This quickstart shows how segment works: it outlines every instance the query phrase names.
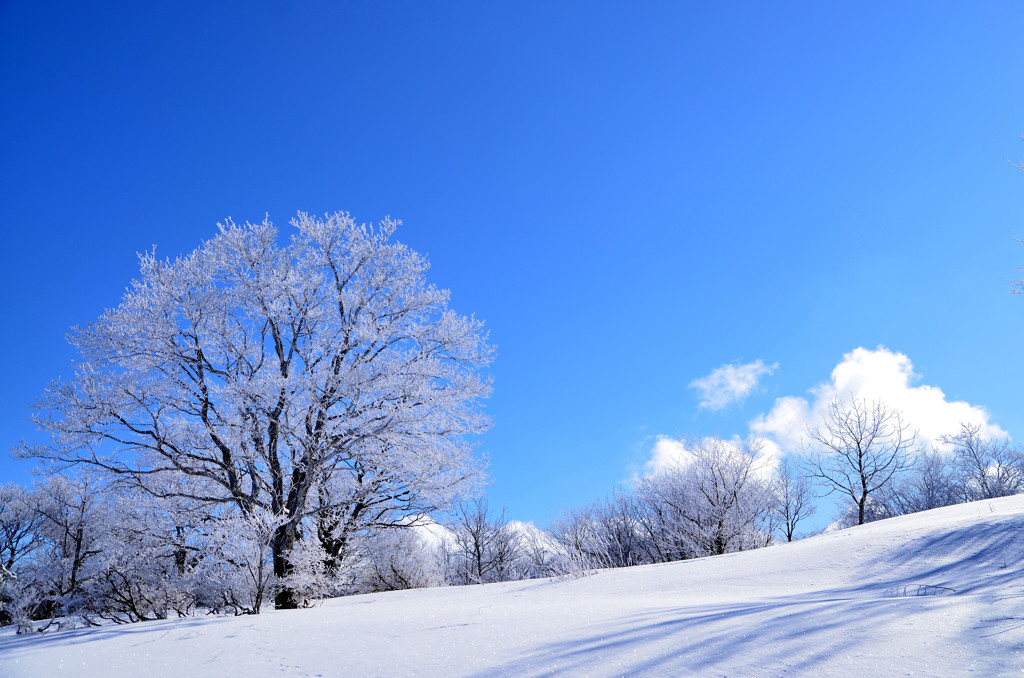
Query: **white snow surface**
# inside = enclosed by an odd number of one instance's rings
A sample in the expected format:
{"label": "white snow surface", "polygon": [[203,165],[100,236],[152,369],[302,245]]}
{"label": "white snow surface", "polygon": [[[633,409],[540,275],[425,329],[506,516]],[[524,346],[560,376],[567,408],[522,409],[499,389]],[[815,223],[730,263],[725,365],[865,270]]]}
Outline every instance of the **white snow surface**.
{"label": "white snow surface", "polygon": [[239,617],[204,617],[17,636],[9,628],[0,633],[0,677],[113,676],[220,678],[227,676],[823,676],[1024,676],[1024,495],[945,508],[876,523],[764,549],[678,563],[595,572],[576,578],[381,593],[329,600],[317,608]]}

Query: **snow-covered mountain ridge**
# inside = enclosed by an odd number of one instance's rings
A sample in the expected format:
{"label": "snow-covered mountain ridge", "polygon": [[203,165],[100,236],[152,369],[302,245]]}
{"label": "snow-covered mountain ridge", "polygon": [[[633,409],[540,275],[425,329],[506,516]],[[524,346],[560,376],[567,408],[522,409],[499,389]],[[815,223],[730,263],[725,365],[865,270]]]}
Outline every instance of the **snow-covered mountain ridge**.
{"label": "snow-covered mountain ridge", "polygon": [[893,676],[1024,675],[1024,495],[937,509],[758,550],[683,562],[595,572],[576,578],[394,592],[334,599],[315,609],[275,612],[243,617],[206,617],[22,636],[6,628],[0,635],[0,676],[186,676],[193,678],[233,676],[501,676],[577,675],[584,676]]}

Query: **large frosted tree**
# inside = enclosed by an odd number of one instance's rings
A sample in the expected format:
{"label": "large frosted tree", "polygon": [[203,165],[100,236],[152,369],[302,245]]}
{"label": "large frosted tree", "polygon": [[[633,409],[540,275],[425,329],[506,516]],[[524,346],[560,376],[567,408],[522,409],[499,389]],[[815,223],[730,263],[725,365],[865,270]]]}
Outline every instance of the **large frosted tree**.
{"label": "large frosted tree", "polygon": [[[212,514],[272,521],[274,531],[270,546],[276,577],[286,583],[296,567],[292,556],[300,539],[318,539],[329,558],[339,558],[355,532],[368,526],[403,523],[405,517],[450,505],[478,476],[481,469],[466,438],[489,427],[480,404],[491,388],[480,372],[492,355],[480,322],[448,310],[448,293],[426,283],[427,260],[392,239],[397,222],[358,226],[346,213],[316,219],[300,212],[287,245],[272,224],[220,224],[218,234],[186,257],[163,261],[151,253],[140,256],[140,273],[119,304],[88,326],[73,329],[70,339],[81,355],[73,378],[51,384],[38,404],[37,424],[50,435],[46,444],[22,447],[22,454],[100,469],[152,496],[208,506]],[[284,583],[275,597],[277,608],[300,604],[295,588]]]}

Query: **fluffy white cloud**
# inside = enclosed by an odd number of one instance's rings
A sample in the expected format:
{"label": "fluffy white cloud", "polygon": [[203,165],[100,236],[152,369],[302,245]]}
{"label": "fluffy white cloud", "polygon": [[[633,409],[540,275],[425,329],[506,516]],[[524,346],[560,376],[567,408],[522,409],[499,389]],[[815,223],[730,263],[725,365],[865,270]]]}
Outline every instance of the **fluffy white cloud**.
{"label": "fluffy white cloud", "polygon": [[665,436],[658,436],[652,449],[648,460],[644,466],[645,475],[652,475],[658,472],[686,461],[689,453],[682,441]]}
{"label": "fluffy white cloud", "polygon": [[[667,436],[658,436],[652,449],[648,460],[644,466],[644,475],[652,475],[669,468],[686,463],[692,459],[692,453],[687,447],[687,440],[674,439]],[[779,448],[773,441],[765,439],[755,458],[754,469],[756,474],[767,473],[774,469],[781,454]],[[744,449],[744,441],[737,437],[723,441],[729,446],[734,449],[737,453]],[[704,442],[709,442],[710,438],[703,438]]]}
{"label": "fluffy white cloud", "polygon": [[692,381],[688,385],[701,393],[700,407],[715,410],[719,410],[735,402],[743,401],[754,389],[762,376],[772,374],[777,367],[778,363],[767,365],[760,359],[754,362],[745,364],[726,364],[712,371],[709,375]]}
{"label": "fluffy white cloud", "polygon": [[941,436],[958,432],[961,422],[980,426],[982,435],[987,438],[1009,437],[1002,428],[990,421],[988,413],[981,407],[962,401],[948,401],[942,390],[930,385],[914,385],[919,379],[908,356],[880,347],[874,350],[858,348],[844,356],[842,361],[833,369],[830,380],[811,389],[812,398],[788,397],[778,398],[770,411],[755,418],[749,425],[752,432],[772,439],[789,452],[799,449],[807,427],[819,424],[830,402],[836,400],[862,399],[881,402],[901,412],[908,427],[919,431],[919,441],[925,444],[939,444]]}

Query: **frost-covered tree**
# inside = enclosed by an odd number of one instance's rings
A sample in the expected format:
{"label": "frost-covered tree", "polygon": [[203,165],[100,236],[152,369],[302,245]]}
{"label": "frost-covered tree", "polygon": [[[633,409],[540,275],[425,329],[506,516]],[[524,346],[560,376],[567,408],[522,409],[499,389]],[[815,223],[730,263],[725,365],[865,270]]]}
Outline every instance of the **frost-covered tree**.
{"label": "frost-covered tree", "polygon": [[[221,224],[217,235],[190,254],[172,261],[142,254],[140,273],[119,304],[90,325],[74,329],[70,340],[81,354],[73,379],[52,383],[38,404],[37,425],[50,436],[46,444],[22,447],[20,454],[88,467],[115,476],[121,484],[155,498],[180,498],[223,515],[270,517],[275,527],[269,546],[275,578],[286,583],[294,573],[299,540],[320,538],[326,560],[345,549],[343,542],[364,525],[402,524],[402,517],[449,506],[478,477],[479,465],[466,438],[489,427],[479,403],[489,392],[489,382],[479,374],[492,355],[480,322],[448,310],[448,293],[426,283],[427,260],[392,239],[397,224],[389,219],[377,226],[358,225],[344,213],[320,219],[299,213],[290,242],[283,246],[273,224]],[[295,607],[303,602],[295,589],[283,583],[274,598],[277,608]]]}
{"label": "frost-covered tree", "polygon": [[384,591],[439,586],[444,583],[443,560],[418,529],[381,529],[370,535],[362,544],[360,561],[357,576],[357,591]]}
{"label": "frost-covered tree", "polygon": [[830,403],[822,424],[808,428],[811,447],[807,468],[812,476],[824,485],[828,493],[838,493],[849,498],[856,507],[858,525],[867,523],[869,498],[874,493],[884,488],[904,469],[911,463],[917,435],[904,422],[900,412],[881,403],[857,399],[847,401],[837,400]]}
{"label": "frost-covered tree", "polygon": [[989,440],[982,437],[980,426],[973,424],[961,424],[961,429],[956,435],[943,437],[943,442],[952,447],[955,472],[960,479],[963,501],[969,501],[1014,495],[1024,491],[1024,453],[1007,440]]}
{"label": "frost-covered tree", "polygon": [[31,613],[37,617],[48,617],[57,614],[72,614],[89,609],[90,589],[101,570],[104,536],[113,513],[108,489],[94,476],[82,474],[73,477],[52,476],[37,488],[35,507],[39,514],[38,534],[42,544],[30,579],[26,577],[26,585],[32,584],[31,591],[38,600],[37,608]]}
{"label": "frost-covered tree", "polygon": [[770,541],[770,520],[774,500],[769,483],[760,476],[759,455],[764,443],[757,438],[738,443],[711,437],[690,439],[683,444],[688,452],[685,460],[644,480],[639,489],[646,503],[660,511],[662,524],[657,537],[662,543],[681,549],[680,557],[695,557],[715,555],[767,545]]}
{"label": "frost-covered tree", "polygon": [[40,516],[34,505],[35,498],[28,488],[11,483],[0,486],[0,568],[9,573],[15,572],[21,562],[27,558],[40,544],[37,528]]}
{"label": "frost-covered tree", "polygon": [[[262,508],[246,513],[231,513],[224,517],[213,517],[203,531],[202,557],[195,567],[195,580],[199,588],[199,599],[212,609],[227,610],[236,613],[257,613],[265,602],[286,585],[284,577],[275,577],[273,553],[274,537],[283,519]],[[303,586],[296,578],[301,579],[309,575],[299,564],[305,560],[296,548],[289,556],[294,564],[287,576],[298,600]]]}

